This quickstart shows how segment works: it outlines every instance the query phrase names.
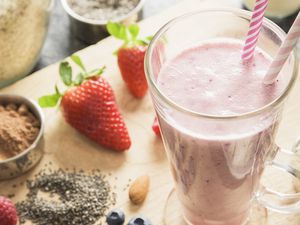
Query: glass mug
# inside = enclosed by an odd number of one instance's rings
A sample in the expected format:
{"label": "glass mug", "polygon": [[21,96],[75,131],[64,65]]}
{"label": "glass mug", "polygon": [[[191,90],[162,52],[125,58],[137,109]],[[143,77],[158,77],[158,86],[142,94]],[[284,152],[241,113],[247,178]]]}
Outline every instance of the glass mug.
{"label": "glass mug", "polygon": [[[164,64],[184,50],[202,41],[218,37],[226,37],[244,40],[248,29],[250,13],[239,9],[231,10],[206,10],[188,14],[173,20],[160,29],[150,44],[145,59],[145,70],[153,103],[158,117],[163,139],[175,185],[175,191],[180,202],[183,216],[188,224],[197,225],[239,225],[246,224],[252,204],[256,200],[265,207],[285,213],[291,213],[300,212],[300,194],[284,194],[273,191],[260,185],[260,179],[266,165],[274,166],[287,171],[295,176],[299,176],[297,165],[300,160],[298,155],[290,151],[286,151],[276,146],[274,138],[276,133],[286,99],[296,79],[297,71],[297,60],[293,52],[283,70],[288,81],[285,89],[281,95],[272,102],[254,111],[234,116],[218,116],[203,114],[184,108],[168,98],[158,87],[156,81],[161,68]],[[269,20],[265,20],[262,28],[258,46],[270,55],[274,56],[285,36],[284,32],[276,25]],[[286,199],[290,200],[290,204],[286,204]]]}

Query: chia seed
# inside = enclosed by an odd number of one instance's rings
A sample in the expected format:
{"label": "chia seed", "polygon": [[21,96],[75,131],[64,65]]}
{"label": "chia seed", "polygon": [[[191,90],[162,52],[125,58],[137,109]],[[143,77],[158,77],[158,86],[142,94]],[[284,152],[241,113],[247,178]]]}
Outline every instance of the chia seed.
{"label": "chia seed", "polygon": [[10,198],[10,199],[15,197],[15,194],[8,194],[7,197]]}
{"label": "chia seed", "polygon": [[[29,180],[26,185],[29,191],[26,197],[26,200],[16,204],[17,210],[20,217],[20,224],[24,224],[28,220],[37,225],[91,225],[95,223],[105,216],[106,212],[111,206],[115,204],[116,198],[116,194],[112,192],[110,184],[105,180],[104,175],[96,171],[92,171],[91,173],[87,173],[80,171],[67,172],[61,169],[50,172],[44,170],[37,174],[33,180]],[[44,198],[40,195],[45,195],[48,197]]]}
{"label": "chia seed", "polygon": [[74,12],[83,17],[88,19],[99,20],[104,20],[106,21],[115,19],[123,15],[126,15],[136,7],[140,1],[141,0],[69,0],[67,1],[70,7]]}

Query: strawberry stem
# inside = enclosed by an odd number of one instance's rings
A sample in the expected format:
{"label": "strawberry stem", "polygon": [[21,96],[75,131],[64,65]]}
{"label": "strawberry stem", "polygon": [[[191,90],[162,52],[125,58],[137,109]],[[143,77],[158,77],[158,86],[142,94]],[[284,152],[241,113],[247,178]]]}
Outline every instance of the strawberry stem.
{"label": "strawberry stem", "polygon": [[116,38],[124,41],[123,45],[119,48],[124,48],[137,46],[138,45],[147,46],[151,40],[153,36],[149,36],[144,39],[138,39],[138,36],[140,32],[140,28],[139,28],[138,24],[131,24],[127,26],[124,25],[119,23],[109,22],[108,22],[107,26],[107,30],[110,34]]}
{"label": "strawberry stem", "polygon": [[75,55],[73,55],[69,58],[82,70],[76,75],[75,79],[73,79],[72,72],[72,68],[69,63],[70,62],[65,61],[61,62],[59,66],[59,71],[60,77],[64,84],[64,85],[68,87],[67,90],[63,93],[61,93],[57,85],[55,85],[55,93],[50,95],[46,95],[39,98],[38,102],[41,107],[52,107],[56,106],[64,95],[64,93],[73,87],[79,86],[84,82],[92,78],[101,76],[106,68],[105,66],[101,67],[100,69],[96,69],[89,71],[87,71],[79,56]]}

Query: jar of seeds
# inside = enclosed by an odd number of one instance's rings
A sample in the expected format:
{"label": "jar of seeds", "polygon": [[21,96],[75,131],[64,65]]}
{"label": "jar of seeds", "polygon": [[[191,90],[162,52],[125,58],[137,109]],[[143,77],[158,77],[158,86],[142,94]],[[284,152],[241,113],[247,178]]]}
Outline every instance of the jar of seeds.
{"label": "jar of seeds", "polygon": [[69,16],[70,20],[70,24],[72,32],[78,39],[88,44],[95,44],[100,40],[108,36],[108,33],[106,29],[106,24],[110,21],[128,24],[136,21],[142,17],[142,8],[144,4],[145,0],[61,0],[62,6]]}
{"label": "jar of seeds", "polygon": [[32,70],[38,59],[40,51],[43,45],[47,31],[48,26],[49,14],[52,3],[52,0],[0,0],[0,80],[0,87],[7,85],[27,75]]}

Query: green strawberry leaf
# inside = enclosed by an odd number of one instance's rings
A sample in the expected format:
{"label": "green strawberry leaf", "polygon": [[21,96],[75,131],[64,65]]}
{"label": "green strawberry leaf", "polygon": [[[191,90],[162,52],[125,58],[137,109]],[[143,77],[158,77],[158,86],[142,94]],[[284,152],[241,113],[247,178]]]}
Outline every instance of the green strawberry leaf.
{"label": "green strawberry leaf", "polygon": [[66,86],[70,86],[72,83],[72,69],[68,62],[61,62],[59,68],[59,70],[60,76],[63,82]]}
{"label": "green strawberry leaf", "polygon": [[60,92],[57,85],[55,85],[55,90],[56,94],[57,94],[61,96],[63,96]]}
{"label": "green strawberry leaf", "polygon": [[153,35],[150,35],[145,38],[150,41],[153,39]]}
{"label": "green strawberry leaf", "polygon": [[153,36],[149,36],[144,39],[140,39],[135,41],[135,43],[139,45],[148,46],[153,38]]}
{"label": "green strawberry leaf", "polygon": [[149,35],[151,36],[148,36],[144,39],[146,40],[150,43],[152,41],[153,37],[153,35]]}
{"label": "green strawberry leaf", "polygon": [[115,37],[119,38],[119,34],[121,25],[119,23],[109,22],[108,21],[106,28],[109,34]]}
{"label": "green strawberry leaf", "polygon": [[[81,60],[78,56],[72,54],[71,59],[83,70],[85,71],[79,73],[78,73],[75,78],[73,82],[72,77],[72,69],[69,63],[65,61],[60,63],[59,68],[59,73],[62,80],[64,84],[70,88],[72,87],[81,85],[84,81],[96,76],[100,76],[103,72],[105,70],[105,66],[101,67],[103,68],[93,70],[89,72],[87,72],[84,70],[86,70]],[[44,108],[48,107],[52,107],[56,106],[64,95],[64,93],[60,91],[57,85],[55,85],[55,93],[50,95],[46,95],[39,98],[38,101],[39,105]]]}
{"label": "green strawberry leaf", "polygon": [[[110,34],[116,38],[120,39],[125,41],[123,45],[119,48],[133,47],[131,46],[139,45],[148,46],[151,40],[152,40],[153,36],[149,36],[144,39],[138,39],[138,34],[139,36],[140,30],[139,25],[135,23],[128,26],[123,25],[119,23],[109,22],[107,25],[107,29]],[[117,51],[113,53],[116,55],[118,51],[117,49]]]}
{"label": "green strawberry leaf", "polygon": [[103,67],[99,69],[95,69],[89,72],[88,74],[89,75],[84,78],[87,79],[88,79],[92,77],[99,77],[101,74],[102,76],[102,74],[106,68],[106,66],[103,66]]}
{"label": "green strawberry leaf", "polygon": [[137,39],[138,35],[140,30],[138,24],[131,24],[131,26],[130,24],[128,28],[130,35],[131,33],[131,38],[133,41]]}
{"label": "green strawberry leaf", "polygon": [[94,69],[90,71],[89,70],[88,74],[92,74],[91,75],[96,73],[99,69]]}
{"label": "green strawberry leaf", "polygon": [[125,40],[123,41],[127,42],[131,39],[130,38],[128,34],[128,30],[127,27],[126,27],[123,25],[121,25],[120,32],[120,36],[121,38],[119,39]]}
{"label": "green strawberry leaf", "polygon": [[132,31],[131,31],[124,25],[119,23],[109,22],[108,23],[106,27],[107,29],[108,33],[118,39],[124,40],[125,42],[129,42],[131,38],[131,36],[137,36],[136,32],[137,32],[136,28],[133,26],[131,27]]}
{"label": "green strawberry leaf", "polygon": [[118,49],[114,51],[113,54],[115,56],[117,56],[119,51],[119,49]]}
{"label": "green strawberry leaf", "polygon": [[80,85],[83,81],[85,76],[84,75],[83,73],[81,73],[77,74],[77,76],[75,78],[74,83],[76,86]]}
{"label": "green strawberry leaf", "polygon": [[55,93],[55,94],[43,96],[38,99],[38,102],[40,106],[44,108],[48,107],[52,107],[56,106],[59,101],[61,97],[61,95],[57,93]]}
{"label": "green strawberry leaf", "polygon": [[107,31],[108,31],[110,35],[114,36],[116,38],[127,41],[128,39],[127,30],[126,32],[126,27],[123,25],[119,23],[109,22],[108,21],[107,27],[106,25]]}
{"label": "green strawberry leaf", "polygon": [[87,71],[86,70],[79,56],[75,55],[71,55],[71,57],[70,57],[74,63],[76,63],[83,71]]}
{"label": "green strawberry leaf", "polygon": [[136,39],[135,44],[139,45],[146,46],[150,43],[144,40],[137,40]]}
{"label": "green strawberry leaf", "polygon": [[106,66],[104,66],[101,68],[96,70],[94,74],[94,75],[99,76],[103,73],[106,68]]}

